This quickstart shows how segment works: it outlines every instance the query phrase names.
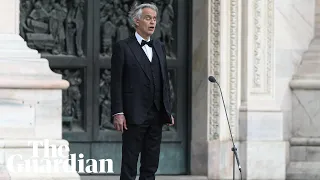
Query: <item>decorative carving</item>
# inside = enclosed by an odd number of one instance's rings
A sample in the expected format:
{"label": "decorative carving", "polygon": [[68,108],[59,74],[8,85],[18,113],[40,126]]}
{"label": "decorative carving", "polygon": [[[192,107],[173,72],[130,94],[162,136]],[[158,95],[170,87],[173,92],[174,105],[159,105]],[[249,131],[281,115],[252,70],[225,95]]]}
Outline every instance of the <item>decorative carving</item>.
{"label": "decorative carving", "polygon": [[115,130],[115,129],[112,122],[111,107],[111,70],[107,69],[106,69],[102,71],[100,75],[100,79],[99,88],[100,88],[99,97],[100,115],[99,113],[100,121],[100,130],[104,130],[107,129],[111,130]]}
{"label": "decorative carving", "polygon": [[[128,15],[130,8],[133,4],[134,0],[126,0],[122,1],[116,0],[115,1],[109,0],[100,0],[100,21],[101,43],[101,56],[111,56],[112,48],[112,44],[118,41],[126,38],[134,34],[135,30],[131,25],[131,21]],[[174,12],[172,4],[172,0],[141,0],[137,3],[151,2],[157,5],[158,9],[157,21],[157,25],[154,33],[152,37],[154,39],[159,39],[165,43],[168,57],[174,57],[172,45],[174,39],[173,38],[172,29],[174,17]]]}
{"label": "decorative carving", "polygon": [[176,86],[175,76],[175,72],[174,70],[170,70],[168,71],[169,85],[170,95],[170,99],[172,110],[172,114],[175,118],[175,124],[172,126],[163,126],[163,131],[176,131],[176,123],[178,122],[177,120],[178,118],[176,116],[176,91],[175,84]]}
{"label": "decorative carving", "polygon": [[159,3],[161,2],[165,3],[158,6],[162,8],[158,10],[161,12],[160,16],[162,18],[158,21],[160,26],[159,28],[161,33],[161,37],[160,38],[165,44],[167,54],[169,57],[173,57],[172,46],[173,39],[172,32],[172,28],[174,17],[174,11],[172,5],[172,0],[159,0],[155,3],[161,4]]}
{"label": "decorative carving", "polygon": [[264,0],[253,0],[253,15],[254,21],[253,19],[254,25],[254,35],[253,39],[254,43],[253,62],[253,73],[252,94],[267,94],[271,95],[273,86],[273,63],[274,65],[273,58],[273,36],[274,28],[273,11],[274,5],[272,0],[262,1]]}
{"label": "decorative carving", "polygon": [[232,0],[231,2],[230,11],[231,9],[230,18],[230,22],[231,20],[230,27],[230,70],[229,68],[230,76],[230,82],[229,80],[230,86],[230,91],[229,96],[230,94],[229,103],[230,125],[232,132],[233,137],[235,137],[234,133],[236,132],[237,112],[237,108],[238,90],[237,92],[238,81],[237,76],[238,78],[238,61],[239,63],[238,55],[239,29],[238,25],[239,19],[238,21],[239,15],[238,16],[239,10],[238,11],[239,6],[239,1],[237,0]]}
{"label": "decorative carving", "polygon": [[82,46],[82,36],[84,25],[83,12],[84,4],[84,0],[20,0],[20,34],[30,48],[35,49],[43,53],[50,53],[54,55],[58,55],[62,54],[84,56]]}
{"label": "decorative carving", "polygon": [[118,0],[114,1],[110,0],[100,0],[100,21],[101,43],[101,52],[104,57],[106,55],[111,56],[112,50],[112,44],[117,41],[127,38],[133,30],[131,26],[129,26],[130,24],[130,20],[128,17],[129,7],[133,2],[132,0],[128,0],[122,2]]}
{"label": "decorative carving", "polygon": [[267,55],[267,72],[266,93],[271,94],[273,93],[273,64],[274,66],[273,57],[274,39],[273,40],[274,34],[273,36],[274,30],[274,1],[272,0],[268,0],[267,3],[268,10],[267,13]]}
{"label": "decorative carving", "polygon": [[70,131],[75,128],[80,128],[82,127],[83,119],[83,113],[81,108],[82,96],[80,89],[80,87],[82,84],[81,72],[80,70],[76,70],[64,69],[65,70],[58,69],[54,69],[53,71],[58,74],[62,74],[62,78],[70,83],[70,85],[68,89],[61,91],[63,92],[62,97],[62,117],[64,126],[64,130],[68,130]]}
{"label": "decorative carving", "polygon": [[254,37],[254,66],[253,83],[253,87],[256,88],[260,88],[261,86],[261,64],[261,60],[263,53],[261,47],[262,45],[261,40],[262,42],[261,35],[261,23],[262,19],[261,12],[261,1],[263,0],[255,0],[254,3],[254,12],[255,10],[254,19],[254,32],[255,30]]}
{"label": "decorative carving", "polygon": [[[217,80],[219,81],[220,77],[220,0],[211,0],[211,11],[210,28],[211,32],[210,47],[210,59],[213,59],[210,61],[209,68],[209,73],[214,75]],[[210,84],[209,89],[209,96],[210,94],[209,103],[209,109],[210,107],[209,116],[209,138],[210,140],[214,140],[219,139],[219,128],[220,106],[220,95],[218,87],[212,84]]]}

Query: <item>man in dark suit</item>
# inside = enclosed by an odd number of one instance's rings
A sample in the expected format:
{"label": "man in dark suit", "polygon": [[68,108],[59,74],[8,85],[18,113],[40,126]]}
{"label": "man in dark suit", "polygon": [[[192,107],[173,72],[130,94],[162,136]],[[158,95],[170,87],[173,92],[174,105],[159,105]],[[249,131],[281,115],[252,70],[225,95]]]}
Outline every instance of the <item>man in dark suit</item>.
{"label": "man in dark suit", "polygon": [[143,4],[134,7],[130,13],[136,30],[135,35],[124,40],[119,41],[114,45],[111,63],[111,92],[112,110],[114,125],[116,129],[122,132],[122,160],[120,180],[135,180],[137,173],[137,163],[140,152],[141,154],[140,180],[154,180],[156,172],[158,168],[159,161],[160,147],[162,135],[162,127],[164,124],[173,125],[175,121],[171,115],[169,84],[167,69],[165,46],[158,40],[151,40],[150,38],[156,28],[157,8],[154,4]]}

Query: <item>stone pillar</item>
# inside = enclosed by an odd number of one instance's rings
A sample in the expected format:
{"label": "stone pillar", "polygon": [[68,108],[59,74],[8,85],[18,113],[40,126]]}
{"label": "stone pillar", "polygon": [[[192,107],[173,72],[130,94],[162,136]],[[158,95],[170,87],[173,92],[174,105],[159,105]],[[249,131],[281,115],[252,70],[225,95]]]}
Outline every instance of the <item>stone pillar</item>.
{"label": "stone pillar", "polygon": [[[0,180],[33,179],[79,179],[79,175],[74,171],[67,170],[71,166],[58,166],[59,168],[56,172],[52,169],[47,172],[37,172],[35,168],[44,168],[43,163],[50,159],[53,164],[53,159],[65,162],[68,158],[69,151],[64,152],[67,157],[49,157],[45,157],[44,144],[40,145],[38,157],[34,157],[32,146],[29,142],[43,142],[48,139],[48,145],[53,146],[59,146],[64,145],[68,148],[68,142],[62,139],[62,89],[69,87],[68,81],[63,81],[61,76],[52,72],[46,59],[42,59],[37,51],[29,49],[24,41],[19,35],[19,6],[20,0],[1,0],[0,15],[0,100]],[[26,164],[25,160],[35,160],[41,164],[37,165],[31,164],[31,169],[26,169]],[[22,166],[21,172],[18,172],[18,166]],[[50,153],[53,151],[49,148]],[[9,159],[14,157],[16,155],[14,159]]]}
{"label": "stone pillar", "polygon": [[[284,115],[281,108],[281,104],[277,102],[276,94],[282,94],[280,88],[287,86],[287,82],[280,84],[276,87],[276,83],[275,72],[276,68],[274,51],[275,52],[274,24],[275,20],[274,15],[274,0],[243,0],[243,10],[242,55],[242,80],[241,82],[242,88],[240,114],[240,127],[239,131],[241,144],[240,153],[243,171],[243,178],[247,179],[258,180],[272,179],[281,180],[286,178],[286,166],[288,159],[288,142],[285,136],[285,130],[287,125],[284,119]],[[283,97],[284,96],[280,95],[281,101]],[[277,61],[281,61],[280,57]]]}
{"label": "stone pillar", "polygon": [[302,55],[302,61],[292,79],[290,86],[292,89],[292,136],[290,140],[290,162],[287,177],[291,179],[320,179],[320,171],[319,167],[320,161],[320,130],[319,132],[320,125],[319,121],[320,117],[320,99],[320,53],[320,0],[315,0],[314,36],[307,51]]}
{"label": "stone pillar", "polygon": [[[232,0],[228,1],[222,0],[198,0],[193,2],[193,35],[192,80],[192,125],[191,148],[191,174],[196,175],[204,175],[211,179],[217,179],[221,180],[228,179],[232,179],[232,169],[233,155],[231,150],[232,146],[227,122],[218,86],[207,81],[209,75],[215,76],[221,87],[225,102],[231,127],[236,145],[238,148],[238,112],[240,92],[239,84],[240,80],[240,59],[241,7],[241,1],[237,0]],[[236,168],[236,177],[240,176]]]}

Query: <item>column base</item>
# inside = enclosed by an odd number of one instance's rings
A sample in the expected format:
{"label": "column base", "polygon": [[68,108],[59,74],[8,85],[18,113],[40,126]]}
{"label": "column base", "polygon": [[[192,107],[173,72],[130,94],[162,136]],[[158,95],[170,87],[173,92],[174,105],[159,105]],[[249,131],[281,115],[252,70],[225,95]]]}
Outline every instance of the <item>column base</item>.
{"label": "column base", "polygon": [[[239,134],[241,142],[240,153],[243,170],[243,178],[249,180],[286,180],[286,168],[289,161],[289,144],[286,138],[288,131],[285,118],[286,116],[285,112],[282,112],[280,108],[271,104],[277,104],[271,100],[271,103],[265,104],[261,101],[250,101],[247,103],[243,103],[243,105],[240,109],[240,123]],[[261,104],[262,108],[257,107],[252,109],[248,108],[247,104],[255,105],[256,104]]]}
{"label": "column base", "polygon": [[243,174],[243,179],[252,180],[286,180],[286,173],[287,161],[289,154],[289,143],[285,141],[245,141],[241,142],[240,155],[242,164]]}
{"label": "column base", "polygon": [[[195,141],[191,141],[191,175],[196,175],[207,176],[208,179],[213,180],[228,180],[233,178],[233,152],[231,151],[232,147],[232,141],[227,141],[215,140],[213,141],[201,141],[203,142]],[[236,160],[235,162],[235,179],[240,179],[240,174],[238,168]],[[239,149],[239,142],[235,142],[235,146],[237,147],[238,151],[239,159],[241,159]]]}
{"label": "column base", "polygon": [[[68,81],[62,80],[62,76],[52,72],[46,59],[42,59],[39,53],[35,50],[30,49],[19,35],[15,34],[0,34],[0,112],[1,116],[0,121],[0,179],[21,180],[45,180],[49,179],[70,180],[79,180],[80,178],[76,170],[68,164],[69,152],[68,142],[62,139],[62,119],[61,115],[62,111],[62,89],[66,89],[69,85]],[[49,155],[45,156],[46,149],[44,145],[36,151],[29,142],[39,141],[43,143],[48,138],[51,146],[63,147],[67,149],[63,154],[65,156],[53,157],[51,153],[53,150],[48,147]],[[66,162],[64,166],[58,164]],[[37,157],[34,153],[40,153]]]}

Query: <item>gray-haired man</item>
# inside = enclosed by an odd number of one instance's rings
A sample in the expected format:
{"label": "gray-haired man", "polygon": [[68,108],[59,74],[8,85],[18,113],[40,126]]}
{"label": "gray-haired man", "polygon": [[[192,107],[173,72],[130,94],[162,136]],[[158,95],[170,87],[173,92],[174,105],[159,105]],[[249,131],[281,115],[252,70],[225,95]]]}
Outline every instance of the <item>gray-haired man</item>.
{"label": "gray-haired man", "polygon": [[111,70],[112,83],[111,90],[112,112],[114,119],[114,125],[116,129],[122,132],[122,160],[120,180],[134,180],[137,174],[137,163],[140,152],[141,154],[140,180],[153,180],[158,167],[163,124],[174,125],[174,120],[171,115],[170,98],[165,49],[161,41],[149,39],[156,28],[157,8],[154,4],[142,4],[133,8],[130,14],[132,18],[136,30],[135,35],[127,39],[117,42],[113,48],[113,52],[111,61],[112,71]]}

